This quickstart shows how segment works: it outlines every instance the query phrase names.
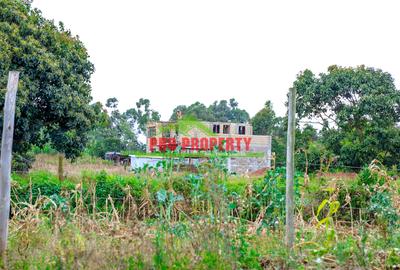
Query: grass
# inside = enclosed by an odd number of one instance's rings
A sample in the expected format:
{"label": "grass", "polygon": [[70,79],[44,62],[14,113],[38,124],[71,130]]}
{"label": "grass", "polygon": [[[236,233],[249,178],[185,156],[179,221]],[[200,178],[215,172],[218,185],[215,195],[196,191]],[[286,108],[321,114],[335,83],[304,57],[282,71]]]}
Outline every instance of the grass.
{"label": "grass", "polygon": [[243,223],[233,220],[226,222],[213,222],[209,219],[172,221],[159,219],[143,221],[124,218],[122,212],[105,212],[90,215],[85,212],[63,213],[56,209],[46,213],[42,209],[42,204],[30,205],[29,212],[21,210],[11,222],[8,258],[9,269],[242,269],[280,269],[284,268],[303,269],[317,269],[336,268],[357,269],[361,268],[372,269],[387,269],[398,264],[400,256],[398,248],[400,243],[400,234],[397,232],[388,239],[383,237],[377,229],[357,224],[354,233],[350,232],[348,227],[336,226],[336,236],[334,241],[328,243],[324,228],[318,228],[312,224],[305,224],[298,229],[296,245],[293,255],[288,253],[282,240],[284,236],[283,227],[272,229],[265,228],[257,232],[257,224],[249,222]]}
{"label": "grass", "polygon": [[[81,177],[83,172],[96,172],[105,171],[110,174],[117,175],[128,175],[131,173],[121,165],[116,165],[112,162],[103,160],[99,158],[87,156],[83,156],[72,162],[68,160],[64,159],[64,170],[66,178],[77,178]],[[58,156],[55,154],[37,154],[32,167],[30,171],[47,171],[53,174],[57,174],[58,170]]]}
{"label": "grass", "polygon": [[[300,174],[296,174],[296,242],[294,250],[289,253],[284,244],[284,169],[268,172],[265,177],[253,178],[227,175],[217,157],[196,173],[175,172],[166,163],[162,172],[148,171],[126,175],[117,175],[103,171],[85,172],[76,178],[60,183],[53,173],[42,171],[33,171],[27,175],[13,175],[13,192],[20,194],[13,199],[13,209],[14,215],[10,222],[9,248],[3,265],[11,269],[328,269],[396,269],[400,266],[399,191],[400,182],[397,176],[389,176],[383,168],[369,167],[355,177],[328,178],[333,175],[311,176],[307,181]],[[328,205],[335,202],[340,204],[339,211],[333,213]],[[323,200],[329,201],[325,208],[320,206]],[[321,223],[324,218],[331,216],[330,222]],[[358,208],[364,209],[359,214]]]}

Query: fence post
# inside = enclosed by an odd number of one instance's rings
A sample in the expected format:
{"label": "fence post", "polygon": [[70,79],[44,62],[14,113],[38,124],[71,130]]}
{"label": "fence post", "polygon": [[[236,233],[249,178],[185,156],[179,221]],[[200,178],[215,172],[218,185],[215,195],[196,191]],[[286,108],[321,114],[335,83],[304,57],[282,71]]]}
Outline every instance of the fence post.
{"label": "fence post", "polygon": [[7,88],[7,92],[5,97],[4,108],[3,129],[2,133],[1,150],[0,187],[0,253],[4,256],[7,247],[8,229],[8,223],[10,212],[10,191],[12,150],[14,126],[16,96],[19,78],[19,72],[15,71],[10,71],[9,74]]}
{"label": "fence post", "polygon": [[58,178],[60,182],[64,181],[64,165],[63,163],[64,159],[64,155],[61,153],[59,153],[58,156]]}
{"label": "fence post", "polygon": [[295,236],[294,223],[294,161],[295,139],[295,125],[296,103],[296,92],[295,88],[291,88],[289,93],[288,118],[287,145],[286,170],[286,244],[289,250],[292,250],[294,243]]}

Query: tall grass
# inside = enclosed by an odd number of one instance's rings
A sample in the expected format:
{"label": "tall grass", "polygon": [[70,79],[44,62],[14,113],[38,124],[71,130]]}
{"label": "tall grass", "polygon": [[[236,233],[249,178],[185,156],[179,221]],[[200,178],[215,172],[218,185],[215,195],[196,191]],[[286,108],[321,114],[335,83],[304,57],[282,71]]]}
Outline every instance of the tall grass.
{"label": "tall grass", "polygon": [[[14,176],[13,191],[13,216],[11,220],[9,248],[6,261],[1,262],[11,269],[289,269],[319,269],[334,268],[395,269],[400,263],[400,236],[398,214],[399,180],[379,166],[367,167],[354,181],[311,177],[307,183],[298,173],[296,177],[296,243],[294,251],[289,254],[284,244],[284,169],[278,169],[259,179],[231,178],[224,168],[224,160],[216,155],[209,162],[198,168],[198,173],[174,172],[172,161],[162,164],[162,170],[147,169],[132,176],[117,176],[104,173],[84,173],[79,180],[67,180],[61,183],[49,172],[35,172],[26,176]],[[340,209],[332,211],[330,205],[338,205]],[[329,223],[321,223],[326,217]]]}

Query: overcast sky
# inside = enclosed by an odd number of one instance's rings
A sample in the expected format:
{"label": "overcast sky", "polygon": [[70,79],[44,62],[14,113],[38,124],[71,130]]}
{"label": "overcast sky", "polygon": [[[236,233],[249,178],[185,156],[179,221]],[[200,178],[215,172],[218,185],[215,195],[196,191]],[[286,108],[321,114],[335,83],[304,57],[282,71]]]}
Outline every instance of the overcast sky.
{"label": "overcast sky", "polygon": [[181,104],[188,105],[196,101],[210,104],[215,100],[235,98],[241,108],[246,109],[252,116],[263,107],[266,100],[271,100],[278,115],[285,115],[286,93],[300,71],[308,68],[318,73],[326,71],[329,65],[355,66],[362,64],[379,68],[392,74],[398,87],[400,78],[400,30],[399,1],[365,1],[336,0],[332,1],[317,0],[311,1],[201,0],[194,1],[190,0],[115,0],[111,1],[95,0],[34,0],[33,5],[41,10],[46,18],[61,21],[85,43],[96,69],[92,78],[93,100],[103,102],[110,97],[118,97],[122,109],[132,108],[140,97],[149,98],[153,107],[161,113],[162,119],[167,120],[176,106]]}

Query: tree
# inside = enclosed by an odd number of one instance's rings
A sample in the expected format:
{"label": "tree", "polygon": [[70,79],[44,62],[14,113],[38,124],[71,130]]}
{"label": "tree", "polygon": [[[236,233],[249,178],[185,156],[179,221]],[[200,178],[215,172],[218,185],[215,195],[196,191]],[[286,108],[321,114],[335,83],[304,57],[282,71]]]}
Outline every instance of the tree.
{"label": "tree", "polygon": [[[16,120],[13,151],[17,153],[16,157],[23,155],[34,145],[43,145],[50,142],[54,149],[64,153],[69,158],[76,158],[84,148],[87,141],[87,135],[92,126],[95,115],[93,109],[90,105],[91,97],[90,77],[94,70],[94,66],[89,60],[89,56],[85,47],[78,37],[74,37],[62,24],[55,26],[53,22],[43,18],[40,11],[21,1],[9,0],[0,0],[0,88],[5,89],[7,74],[9,70],[21,70],[20,84],[17,99]],[[3,107],[5,91],[0,92],[0,107]]]}
{"label": "tree", "polygon": [[296,168],[303,171],[307,173],[310,171],[320,170],[325,164],[325,167],[330,164],[333,160],[334,155],[330,152],[322,142],[319,132],[314,127],[307,123],[304,127],[296,127],[296,139],[295,146],[296,152],[295,156],[296,162]]}
{"label": "tree", "polygon": [[199,120],[208,121],[212,121],[213,117],[211,113],[208,109],[204,104],[199,102],[195,102],[189,106],[181,105],[177,106],[173,111],[173,113],[169,119],[173,121],[177,120],[177,113],[178,111],[182,112],[183,115],[189,115],[194,117]]}
{"label": "tree", "polygon": [[276,132],[276,126],[278,122],[278,120],[274,111],[273,108],[271,101],[267,100],[265,104],[263,109],[258,112],[251,120],[251,121],[253,128],[254,135],[270,135]]}
{"label": "tree", "polygon": [[177,106],[173,111],[173,113],[169,119],[173,121],[177,119],[176,115],[177,111],[181,111],[185,115],[189,115],[194,117],[199,120],[205,121],[232,122],[237,122],[241,123],[248,122],[250,118],[248,113],[244,110],[238,108],[238,102],[233,98],[228,101],[226,100],[216,101],[208,107],[202,103],[196,102],[189,106],[181,105]]}
{"label": "tree", "polygon": [[161,117],[159,113],[156,111],[152,109],[150,109],[150,101],[147,99],[140,98],[138,102],[136,104],[136,109],[134,108],[127,110],[124,114],[124,116],[130,124],[131,128],[137,128],[139,134],[141,134],[145,133],[147,123],[153,121],[159,121]]}
{"label": "tree", "polygon": [[234,98],[230,98],[229,103],[226,100],[216,101],[208,107],[208,110],[211,115],[211,121],[213,121],[230,122],[228,121],[235,122],[243,123],[249,121],[249,114],[244,110],[239,109],[238,107],[238,103]]}
{"label": "tree", "polygon": [[145,133],[146,125],[149,121],[160,121],[160,114],[156,111],[150,108],[150,100],[141,98],[136,104],[136,107],[129,109],[125,112],[121,113],[118,108],[118,100],[115,98],[111,98],[107,100],[105,108],[99,103],[93,105],[97,116],[96,128],[90,133],[90,141],[87,148],[87,152],[94,156],[104,157],[105,153],[111,151],[144,151],[146,146],[138,140],[139,134]]}
{"label": "tree", "polygon": [[276,155],[276,162],[279,166],[284,164],[286,159],[286,147],[287,125],[287,121],[286,117],[277,117],[272,105],[271,101],[267,100],[263,108],[251,119],[251,123],[253,127],[253,131],[254,135],[268,135],[272,136],[272,150]]}
{"label": "tree", "polygon": [[362,66],[354,68],[345,68],[337,66],[331,66],[326,73],[315,76],[310,70],[306,70],[299,74],[294,84],[298,93],[297,110],[300,118],[316,119],[320,121],[323,127],[322,132],[323,143],[338,156],[343,164],[354,166],[362,166],[378,158],[388,165],[397,164],[400,157],[399,148],[400,132],[396,125],[400,119],[400,92],[396,89],[392,76],[388,73],[381,70]]}

